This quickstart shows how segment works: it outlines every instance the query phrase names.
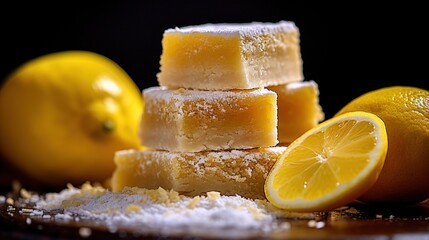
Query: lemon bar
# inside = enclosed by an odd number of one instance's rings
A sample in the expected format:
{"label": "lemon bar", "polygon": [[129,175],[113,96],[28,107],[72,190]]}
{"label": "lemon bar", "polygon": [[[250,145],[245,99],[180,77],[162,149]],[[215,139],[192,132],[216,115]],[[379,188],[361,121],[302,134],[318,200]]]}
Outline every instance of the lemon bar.
{"label": "lemon bar", "polygon": [[264,182],[269,171],[277,160],[286,149],[286,147],[271,147],[269,148],[257,148],[249,150],[236,150],[212,152],[182,153],[154,150],[123,150],[116,152],[114,159],[116,167],[111,180],[112,191],[120,191],[125,187],[138,187],[150,189],[156,189],[160,187],[174,190],[182,194],[192,196],[201,194],[210,191],[217,191],[225,195],[233,195],[237,194],[249,198],[264,198]]}
{"label": "lemon bar", "polygon": [[320,121],[324,120],[324,113],[319,103],[319,91],[317,83],[313,81],[305,81],[301,82],[297,82],[281,85],[269,87],[267,88],[277,93],[278,97],[278,137],[280,143],[290,143],[308,130],[316,126]]}
{"label": "lemon bar", "polygon": [[293,22],[287,21],[281,21],[274,23],[266,23],[256,22],[239,24],[235,23],[207,24],[168,29],[164,32],[162,42],[162,53],[160,61],[160,71],[157,75],[159,86],[178,87],[209,90],[250,89],[299,81],[303,80],[302,63],[300,48],[299,30]]}
{"label": "lemon bar", "polygon": [[277,136],[277,96],[275,92],[263,88],[251,90],[221,91],[206,91],[183,89],[172,90],[157,86],[143,90],[143,95],[145,106],[142,117],[139,133],[142,145],[156,149],[178,152],[195,152],[211,150],[240,149],[247,149],[257,147],[267,147],[274,146],[278,143]]}

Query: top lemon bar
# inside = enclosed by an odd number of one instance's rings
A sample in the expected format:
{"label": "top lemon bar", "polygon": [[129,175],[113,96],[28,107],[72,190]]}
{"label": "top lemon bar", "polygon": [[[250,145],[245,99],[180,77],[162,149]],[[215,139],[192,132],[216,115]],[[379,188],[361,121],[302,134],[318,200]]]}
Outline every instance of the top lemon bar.
{"label": "top lemon bar", "polygon": [[169,29],[164,32],[162,42],[163,50],[160,61],[160,71],[157,75],[159,85],[169,87],[179,87],[206,90],[217,90],[248,89],[279,85],[303,80],[302,63],[300,48],[299,30],[293,22],[287,21],[282,21],[275,23],[264,23],[260,22],[244,23],[230,23],[208,24]]}

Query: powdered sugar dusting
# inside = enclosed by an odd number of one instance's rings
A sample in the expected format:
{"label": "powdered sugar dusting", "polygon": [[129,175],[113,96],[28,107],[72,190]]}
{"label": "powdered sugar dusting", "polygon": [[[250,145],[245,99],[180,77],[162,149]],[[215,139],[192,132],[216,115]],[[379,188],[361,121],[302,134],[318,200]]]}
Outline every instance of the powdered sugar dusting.
{"label": "powdered sugar dusting", "polygon": [[242,90],[216,91],[212,91],[196,90],[180,88],[178,89],[169,89],[165,87],[156,86],[154,87],[150,87],[144,90],[143,91],[143,95],[153,95],[153,99],[163,99],[166,101],[172,100],[181,101],[192,101],[204,99],[205,100],[222,100],[226,101],[229,99],[243,98],[248,97],[268,95],[276,95],[274,92],[265,88],[260,88],[249,90]]}
{"label": "powdered sugar dusting", "polygon": [[[244,150],[240,150],[236,149],[228,151],[223,151],[201,152],[179,152],[157,151],[153,151],[147,150],[146,152],[149,152],[154,155],[158,155],[158,158],[167,159],[181,158],[182,156],[195,157],[199,156],[203,159],[207,159],[214,158],[221,160],[242,158],[253,161],[260,159],[262,155],[267,154],[275,153],[279,154],[283,153],[286,149],[286,147],[282,147],[272,147],[252,149]],[[132,149],[125,150],[121,150],[116,152],[115,154],[120,155],[129,155],[137,151]],[[145,153],[143,150],[141,154]]]}
{"label": "powdered sugar dusting", "polygon": [[88,185],[81,189],[69,188],[57,193],[52,193],[36,202],[36,208],[42,211],[63,210],[63,213],[58,213],[56,219],[68,220],[72,216],[78,216],[83,219],[88,219],[102,223],[112,232],[125,229],[136,231],[140,230],[146,232],[150,230],[160,232],[177,233],[181,231],[194,234],[203,233],[207,236],[207,231],[245,230],[251,232],[265,232],[273,230],[276,226],[276,218],[283,213],[266,202],[261,200],[252,200],[237,196],[223,196],[216,192],[210,192],[205,195],[193,197],[188,197],[181,195],[174,191],[168,191],[161,188],[154,190],[138,188],[126,188],[121,192],[113,192],[100,188],[94,188]]}
{"label": "powdered sugar dusting", "polygon": [[269,34],[279,32],[285,32],[298,31],[298,30],[294,22],[288,21],[281,21],[276,23],[262,22],[240,23],[219,23],[215,24],[211,23],[199,25],[172,28],[165,31],[165,33],[202,33],[211,34],[234,35],[251,36],[255,36],[263,34]]}
{"label": "powdered sugar dusting", "polygon": [[289,83],[285,85],[284,85],[287,89],[287,91],[295,91],[303,88],[310,87],[317,91],[318,91],[318,87],[317,83],[313,80],[308,80],[310,81],[296,82]]}

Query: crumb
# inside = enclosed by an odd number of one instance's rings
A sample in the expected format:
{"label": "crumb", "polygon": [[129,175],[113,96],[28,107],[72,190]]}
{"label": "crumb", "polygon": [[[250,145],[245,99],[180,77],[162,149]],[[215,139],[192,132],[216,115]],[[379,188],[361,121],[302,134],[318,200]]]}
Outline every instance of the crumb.
{"label": "crumb", "polygon": [[207,192],[207,195],[209,199],[215,200],[220,198],[220,193],[215,191],[210,191],[212,192]]}
{"label": "crumb", "polygon": [[32,195],[32,194],[25,189],[23,188],[21,188],[20,191],[20,196],[25,199],[30,199]]}
{"label": "crumb", "polygon": [[14,200],[11,198],[7,198],[6,201],[7,204],[12,205],[14,204]]}
{"label": "crumb", "polygon": [[93,231],[89,228],[85,227],[81,227],[80,229],[79,227],[79,235],[83,238],[87,238],[91,236],[92,232]]}
{"label": "crumb", "polygon": [[187,208],[191,208],[191,209],[196,207],[199,203],[200,202],[200,198],[201,197],[197,196],[195,197],[191,200],[187,206]]}

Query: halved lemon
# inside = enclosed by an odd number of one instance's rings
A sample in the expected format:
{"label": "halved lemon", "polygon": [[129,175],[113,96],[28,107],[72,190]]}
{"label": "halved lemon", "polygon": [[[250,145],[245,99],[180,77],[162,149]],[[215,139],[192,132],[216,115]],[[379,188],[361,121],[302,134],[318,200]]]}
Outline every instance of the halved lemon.
{"label": "halved lemon", "polygon": [[285,152],[272,168],[267,177],[264,188],[267,199],[276,207],[292,211],[325,211],[334,209],[352,202],[372,187],[377,180],[383,166],[388,146],[386,129],[382,120],[374,114],[358,111],[346,113],[330,119],[309,130],[289,145]]}

